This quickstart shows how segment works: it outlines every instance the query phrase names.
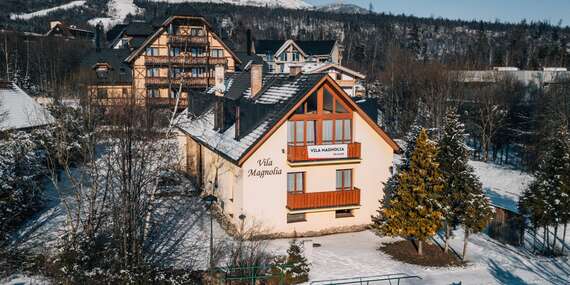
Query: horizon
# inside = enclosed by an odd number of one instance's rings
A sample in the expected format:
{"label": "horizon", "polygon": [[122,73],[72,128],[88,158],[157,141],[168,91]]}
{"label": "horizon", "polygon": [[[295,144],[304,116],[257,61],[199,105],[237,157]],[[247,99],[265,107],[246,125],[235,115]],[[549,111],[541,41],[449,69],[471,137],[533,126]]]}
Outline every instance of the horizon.
{"label": "horizon", "polygon": [[453,20],[459,20],[472,21],[470,20],[493,22],[498,21],[502,23],[519,23],[524,20],[528,22],[547,22],[555,26],[560,25],[564,27],[570,27],[570,14],[566,12],[570,10],[570,1],[558,0],[535,1],[533,0],[503,0],[499,1],[489,0],[479,0],[475,1],[461,0],[400,0],[396,1],[390,0],[304,0],[313,5],[322,5],[341,2],[345,4],[354,4],[367,9],[372,2],[374,12],[381,13],[399,15],[403,14],[426,18],[443,18]]}

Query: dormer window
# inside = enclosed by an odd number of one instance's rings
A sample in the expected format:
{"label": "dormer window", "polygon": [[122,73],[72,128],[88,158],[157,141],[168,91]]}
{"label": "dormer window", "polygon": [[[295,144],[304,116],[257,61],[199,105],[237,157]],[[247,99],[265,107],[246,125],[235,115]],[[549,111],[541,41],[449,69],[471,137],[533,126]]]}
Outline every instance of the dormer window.
{"label": "dormer window", "polygon": [[107,64],[97,64],[95,67],[95,71],[98,79],[104,79],[108,77],[109,69],[110,71],[110,66]]}
{"label": "dormer window", "polygon": [[191,36],[203,36],[204,34],[204,33],[203,29],[199,28],[191,28]]}

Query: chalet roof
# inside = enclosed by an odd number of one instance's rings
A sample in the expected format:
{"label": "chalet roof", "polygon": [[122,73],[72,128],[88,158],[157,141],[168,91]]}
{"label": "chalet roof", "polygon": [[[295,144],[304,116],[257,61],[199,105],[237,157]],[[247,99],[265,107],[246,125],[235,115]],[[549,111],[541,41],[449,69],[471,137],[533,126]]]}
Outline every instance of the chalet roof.
{"label": "chalet roof", "polygon": [[53,123],[55,120],[47,110],[40,105],[31,97],[14,83],[8,82],[0,82],[0,130],[10,130],[32,128]]}
{"label": "chalet roof", "polygon": [[246,52],[236,52],[236,56],[240,59],[241,63],[237,65],[237,69],[242,71],[247,69],[246,66],[251,63],[264,64],[264,68],[267,68],[267,65],[263,58],[253,53],[249,54]]}
{"label": "chalet roof", "polygon": [[133,21],[126,25],[126,26],[123,33],[129,36],[142,36],[146,37],[151,35],[155,32],[155,28],[152,24],[145,22],[137,21]]}
{"label": "chalet roof", "polygon": [[[222,132],[214,131],[214,109],[212,105],[202,115],[189,118],[186,110],[181,114],[177,125],[179,129],[191,136],[202,144],[237,164],[240,159],[289,111],[310,89],[326,75],[322,74],[303,74],[293,77],[286,74],[273,74],[264,76],[264,86],[257,97],[252,99],[249,86],[244,91],[243,84],[232,84],[238,81],[227,80],[227,94],[231,93],[233,97],[240,96],[240,105],[255,105],[261,112],[247,112],[248,118],[241,118],[240,128],[244,129],[238,141],[235,137],[235,123]],[[236,78],[244,75],[236,74]],[[215,96],[205,94],[203,96]]]}
{"label": "chalet roof", "polygon": [[[331,53],[336,41],[332,40],[309,41],[305,41],[293,40],[306,54],[311,55],[327,55]],[[255,50],[257,54],[266,54],[268,51],[274,54],[288,41],[285,40],[257,40],[255,43]]]}
{"label": "chalet roof", "polygon": [[359,79],[365,79],[366,77],[365,75],[356,71],[338,64],[330,63],[318,63],[314,65],[312,65],[308,64],[303,67],[303,72],[312,73],[318,73],[325,72],[330,69],[335,69],[343,72]]}
{"label": "chalet roof", "polygon": [[128,49],[113,49],[109,48],[107,49],[102,49],[99,51],[94,50],[83,59],[80,65],[84,68],[89,68],[93,69],[96,65],[105,63],[111,66],[107,78],[98,78],[98,83],[132,83],[132,72],[131,67],[123,61],[130,53]]}

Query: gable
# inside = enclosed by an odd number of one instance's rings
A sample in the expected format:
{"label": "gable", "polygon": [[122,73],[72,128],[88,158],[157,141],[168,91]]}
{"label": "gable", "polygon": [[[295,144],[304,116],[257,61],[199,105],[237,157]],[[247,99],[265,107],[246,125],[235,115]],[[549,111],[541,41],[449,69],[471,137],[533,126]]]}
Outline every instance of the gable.
{"label": "gable", "polygon": [[285,114],[260,138],[256,144],[251,147],[248,151],[237,163],[241,165],[266,142],[269,138],[273,134],[293,116],[297,110],[307,103],[311,96],[328,91],[332,92],[334,99],[351,112],[358,113],[365,122],[392,148],[394,152],[399,152],[400,148],[394,140],[364,112],[352,99],[330,76],[326,75],[316,84],[302,97],[294,104],[292,104]]}

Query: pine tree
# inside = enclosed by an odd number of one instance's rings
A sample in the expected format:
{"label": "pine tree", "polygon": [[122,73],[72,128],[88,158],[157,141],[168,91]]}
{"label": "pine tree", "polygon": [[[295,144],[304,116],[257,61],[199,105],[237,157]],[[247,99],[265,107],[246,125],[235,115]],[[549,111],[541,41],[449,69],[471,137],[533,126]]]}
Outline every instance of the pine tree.
{"label": "pine tree", "polygon": [[287,260],[287,264],[291,266],[286,269],[285,279],[287,284],[295,284],[307,282],[309,275],[310,267],[308,262],[304,255],[303,249],[299,243],[296,239],[291,241],[289,249],[287,251],[288,255]]}
{"label": "pine tree", "polygon": [[462,258],[465,260],[467,253],[467,247],[470,234],[482,231],[490,221],[493,215],[493,210],[488,199],[483,192],[482,186],[477,177],[472,172],[464,176],[464,191],[462,195],[461,194],[462,200],[459,207],[460,211],[458,217],[464,228],[464,242]]}
{"label": "pine tree", "polygon": [[464,201],[465,189],[472,187],[471,183],[480,183],[473,177],[473,170],[468,163],[468,148],[465,143],[465,127],[459,120],[459,118],[455,112],[449,111],[446,115],[445,125],[442,136],[439,142],[438,161],[439,165],[444,181],[443,193],[441,198],[445,218],[444,222],[445,236],[445,252],[448,252],[450,234],[451,228],[459,224],[460,217],[463,211],[462,202]]}
{"label": "pine tree", "polygon": [[443,214],[438,201],[443,190],[442,177],[436,161],[437,149],[433,142],[429,141],[426,130],[422,129],[417,139],[415,148],[409,162],[409,168],[401,171],[398,176],[399,182],[392,196],[380,213],[382,218],[377,227],[382,234],[415,239],[418,243],[418,254],[423,255],[422,243],[427,239],[435,234],[440,227]]}
{"label": "pine tree", "polygon": [[552,247],[555,247],[559,224],[568,222],[568,193],[570,193],[570,149],[568,132],[566,126],[561,126],[558,130],[550,139],[547,145],[544,157],[539,163],[538,169],[534,174],[534,180],[524,192],[519,203],[519,207],[522,213],[528,214],[535,231],[542,226],[545,230],[546,246],[545,251],[548,252],[550,248],[547,227],[554,226],[555,230]]}

